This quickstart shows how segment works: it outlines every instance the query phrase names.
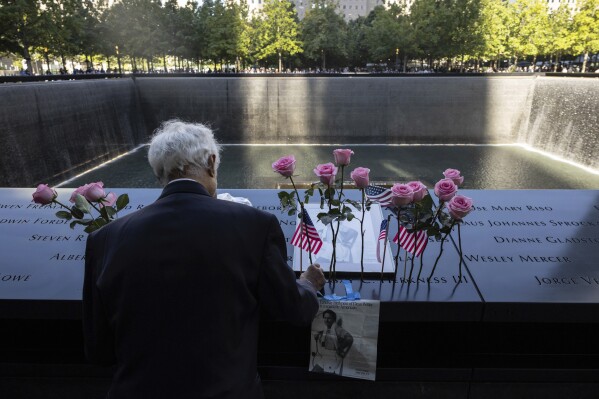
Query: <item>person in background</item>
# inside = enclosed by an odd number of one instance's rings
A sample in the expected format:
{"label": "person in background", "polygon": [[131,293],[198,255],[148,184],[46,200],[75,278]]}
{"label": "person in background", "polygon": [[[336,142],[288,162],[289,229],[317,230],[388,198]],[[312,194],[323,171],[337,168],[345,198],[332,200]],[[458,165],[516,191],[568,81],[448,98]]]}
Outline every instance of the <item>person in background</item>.
{"label": "person in background", "polygon": [[263,397],[257,366],[258,323],[261,313],[299,325],[309,325],[318,310],[317,292],[324,286],[324,276],[318,265],[310,265],[298,280],[287,263],[286,243],[276,216],[245,205],[216,199],[217,173],[220,160],[219,148],[210,129],[203,125],[172,120],[164,123],[156,132],[151,141],[148,158],[155,174],[165,186],[160,197],[153,203],[105,226],[88,236],[83,293],[83,323],[86,355],[92,363],[116,365],[108,399],[132,398],[196,398],[251,399]]}

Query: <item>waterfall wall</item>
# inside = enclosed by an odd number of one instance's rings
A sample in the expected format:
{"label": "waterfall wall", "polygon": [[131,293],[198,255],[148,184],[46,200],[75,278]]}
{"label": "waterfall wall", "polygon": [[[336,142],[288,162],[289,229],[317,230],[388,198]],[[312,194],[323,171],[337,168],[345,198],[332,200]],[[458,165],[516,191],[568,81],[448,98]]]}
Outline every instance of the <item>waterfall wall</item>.
{"label": "waterfall wall", "polygon": [[148,136],[162,121],[173,118],[211,124],[220,143],[462,143],[477,144],[522,142],[599,170],[599,79],[563,78],[497,75],[492,77],[424,77],[272,77],[264,76],[238,77],[138,77],[134,79],[93,80],[0,85],[0,147],[4,150],[0,158],[0,187],[31,186],[40,182],[58,182],[126,151],[147,140]]}
{"label": "waterfall wall", "polygon": [[469,77],[297,77],[205,78],[136,78],[147,127],[154,129],[161,121],[176,117],[189,121],[207,122],[217,129],[218,138],[225,143],[498,143],[513,142],[525,119],[530,92],[534,82],[533,77],[499,78]]}
{"label": "waterfall wall", "polygon": [[529,118],[526,128],[521,130],[518,141],[568,160],[599,170],[599,78],[592,79],[540,77],[536,79]]}
{"label": "waterfall wall", "polygon": [[147,135],[133,79],[103,80],[67,81],[0,85],[0,165],[0,187],[31,186],[40,182],[58,182],[128,151],[146,139]]}

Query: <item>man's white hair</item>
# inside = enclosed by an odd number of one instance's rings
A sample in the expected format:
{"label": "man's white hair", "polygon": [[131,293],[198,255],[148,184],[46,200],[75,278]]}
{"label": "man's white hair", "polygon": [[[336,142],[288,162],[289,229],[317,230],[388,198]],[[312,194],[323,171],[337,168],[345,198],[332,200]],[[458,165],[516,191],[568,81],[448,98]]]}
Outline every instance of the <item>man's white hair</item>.
{"label": "man's white hair", "polygon": [[155,131],[152,137],[148,154],[149,163],[158,179],[164,184],[176,178],[185,177],[184,168],[188,167],[187,174],[199,172],[210,167],[209,160],[212,155],[216,156],[215,169],[217,169],[220,162],[220,148],[211,129],[203,124],[195,123],[187,123],[174,119],[165,122]]}

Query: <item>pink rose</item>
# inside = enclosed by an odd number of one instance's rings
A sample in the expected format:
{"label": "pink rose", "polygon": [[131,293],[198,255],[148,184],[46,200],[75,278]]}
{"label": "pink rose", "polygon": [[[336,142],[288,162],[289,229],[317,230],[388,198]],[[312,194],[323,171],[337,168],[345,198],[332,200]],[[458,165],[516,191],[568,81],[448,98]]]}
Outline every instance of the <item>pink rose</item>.
{"label": "pink rose", "polygon": [[290,155],[282,157],[272,164],[272,170],[280,174],[285,177],[290,177],[293,175],[295,168],[295,163],[296,161],[293,155]]}
{"label": "pink rose", "polygon": [[89,184],[87,184],[82,186],[81,186],[76,189],[75,190],[71,195],[70,199],[68,200],[72,203],[76,203],[75,202],[77,195],[80,195],[85,196],[85,192],[86,192],[89,186]]}
{"label": "pink rose", "polygon": [[36,191],[32,194],[33,198],[33,202],[43,205],[47,205],[51,203],[58,196],[55,190],[51,189],[47,184],[41,184],[37,186]]}
{"label": "pink rose", "polygon": [[405,184],[398,184],[393,185],[391,189],[392,197],[392,203],[396,206],[401,206],[406,205],[412,202],[414,197],[414,194],[412,189],[409,185]]}
{"label": "pink rose", "polygon": [[455,195],[446,205],[449,213],[452,218],[456,220],[461,220],[472,211],[473,202],[470,198],[460,195]]}
{"label": "pink rose", "polygon": [[86,199],[91,202],[96,202],[105,197],[107,195],[106,194],[103,188],[103,183],[101,182],[98,182],[94,183],[90,183],[87,188],[84,194],[83,194]]}
{"label": "pink rose", "polygon": [[107,194],[105,198],[102,199],[100,203],[100,207],[107,206],[112,206],[116,203],[117,197],[113,192],[111,192]]}
{"label": "pink rose", "polygon": [[366,188],[369,184],[369,175],[370,169],[362,167],[356,167],[350,174],[350,176],[354,181],[357,188],[362,189]]}
{"label": "pink rose", "polygon": [[451,179],[457,186],[461,186],[463,184],[464,178],[459,170],[449,168],[451,169],[446,169],[443,173],[445,177],[446,178]]}
{"label": "pink rose", "polygon": [[334,149],[333,154],[335,159],[335,163],[340,166],[345,166],[349,165],[351,157],[354,153],[351,149]]}
{"label": "pink rose", "polygon": [[317,165],[313,172],[319,177],[322,183],[330,186],[334,184],[336,175],[338,170],[333,163],[328,163],[324,164]]}
{"label": "pink rose", "polygon": [[438,198],[442,201],[446,201],[450,200],[454,196],[455,196],[458,188],[452,179],[447,178],[439,181],[435,184],[434,191]]}
{"label": "pink rose", "polygon": [[413,202],[417,202],[421,200],[427,195],[428,195],[428,191],[426,187],[422,182],[418,181],[413,181],[406,184],[412,189],[413,193]]}

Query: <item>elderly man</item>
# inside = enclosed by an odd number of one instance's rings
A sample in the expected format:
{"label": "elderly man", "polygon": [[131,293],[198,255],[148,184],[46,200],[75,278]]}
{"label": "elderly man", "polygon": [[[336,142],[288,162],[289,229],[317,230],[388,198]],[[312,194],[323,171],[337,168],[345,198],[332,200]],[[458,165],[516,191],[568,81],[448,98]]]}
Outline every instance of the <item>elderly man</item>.
{"label": "elderly man", "polygon": [[202,125],[171,121],[163,124],[153,136],[149,151],[149,161],[155,173],[165,187],[157,201],[100,229],[89,236],[86,251],[85,278],[83,292],[83,319],[86,354],[91,362],[116,366],[108,398],[239,398],[250,399],[264,397],[256,367],[259,314],[264,310],[270,317],[308,326],[318,309],[316,293],[324,285],[324,277],[318,265],[311,265],[298,281],[286,262],[286,244],[276,217],[248,206],[216,199],[219,148],[210,129]]}

